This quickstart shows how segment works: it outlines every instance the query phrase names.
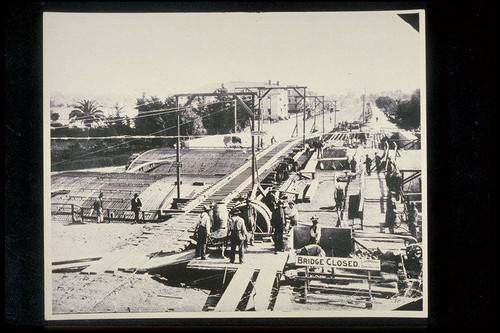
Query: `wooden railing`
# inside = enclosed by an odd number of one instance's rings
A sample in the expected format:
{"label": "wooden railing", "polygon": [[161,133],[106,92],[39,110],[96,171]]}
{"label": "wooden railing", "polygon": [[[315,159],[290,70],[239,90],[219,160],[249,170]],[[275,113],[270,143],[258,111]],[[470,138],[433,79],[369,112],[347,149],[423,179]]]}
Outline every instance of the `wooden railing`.
{"label": "wooden railing", "polygon": [[[86,221],[94,221],[98,219],[96,214],[91,215],[92,207],[82,207],[76,204],[64,203],[51,203],[51,216],[67,217],[72,223],[83,223]],[[134,212],[130,210],[106,208],[103,209],[104,217],[104,221],[109,222],[113,221],[124,222],[135,222],[135,217]],[[139,222],[153,221],[157,221],[160,214],[160,210],[155,210],[151,211],[141,211],[140,213]]]}

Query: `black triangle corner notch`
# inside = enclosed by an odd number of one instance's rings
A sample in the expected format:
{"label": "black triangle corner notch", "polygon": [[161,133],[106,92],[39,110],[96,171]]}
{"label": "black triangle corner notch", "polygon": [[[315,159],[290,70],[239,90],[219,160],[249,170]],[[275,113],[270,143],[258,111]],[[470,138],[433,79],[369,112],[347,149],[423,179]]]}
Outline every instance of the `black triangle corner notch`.
{"label": "black triangle corner notch", "polygon": [[413,13],[411,14],[398,14],[398,16],[410,25],[418,32],[419,32],[419,17],[420,17],[419,13]]}

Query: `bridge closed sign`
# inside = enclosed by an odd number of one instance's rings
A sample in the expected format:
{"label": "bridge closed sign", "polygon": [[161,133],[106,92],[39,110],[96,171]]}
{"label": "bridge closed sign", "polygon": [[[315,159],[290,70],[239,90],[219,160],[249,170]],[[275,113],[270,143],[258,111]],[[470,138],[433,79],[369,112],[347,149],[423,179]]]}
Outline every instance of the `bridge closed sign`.
{"label": "bridge closed sign", "polygon": [[318,267],[335,268],[339,268],[361,270],[380,271],[380,260],[352,258],[323,257],[296,255],[296,266],[311,266]]}

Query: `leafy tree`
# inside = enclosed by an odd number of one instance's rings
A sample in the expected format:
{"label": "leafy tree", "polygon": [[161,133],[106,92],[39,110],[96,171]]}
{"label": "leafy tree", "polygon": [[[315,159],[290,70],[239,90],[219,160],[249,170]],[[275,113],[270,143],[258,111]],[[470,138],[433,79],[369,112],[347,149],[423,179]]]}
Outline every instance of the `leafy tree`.
{"label": "leafy tree", "polygon": [[142,97],[137,99],[136,106],[138,113],[135,119],[135,127],[138,134],[147,135],[163,130],[167,130],[160,134],[167,135],[176,135],[177,133],[176,129],[177,121],[175,112],[176,106],[176,102],[173,97],[169,97],[162,101],[157,96],[151,96],[147,98],[144,92]]}
{"label": "leafy tree", "polygon": [[380,109],[384,110],[385,112],[386,113],[393,114],[395,113],[397,108],[397,104],[391,97],[387,96],[380,96],[382,97],[378,97],[375,101],[376,106]]}
{"label": "leafy tree", "polygon": [[204,126],[203,121],[200,115],[200,111],[196,109],[191,107],[186,109],[180,113],[180,121],[181,127],[180,129],[181,135],[203,135],[207,133],[207,131]]}
{"label": "leafy tree", "polygon": [[70,122],[71,123],[78,121],[82,121],[86,127],[90,127],[96,124],[99,126],[102,126],[102,121],[106,119],[103,111],[98,108],[96,101],[84,100],[79,102],[69,114]]}
{"label": "leafy tree", "polygon": [[396,113],[396,117],[399,126],[405,129],[415,129],[420,127],[420,91],[418,88],[411,96],[410,100],[401,101],[398,105]]}
{"label": "leafy tree", "polygon": [[57,121],[60,117],[59,113],[51,111],[50,113],[50,117],[51,121]]}
{"label": "leafy tree", "polygon": [[[224,88],[220,88],[214,91],[217,95],[214,103],[202,108],[201,112],[203,116],[203,124],[209,134],[225,134],[234,132],[234,103],[231,97],[225,93],[228,93]],[[250,116],[238,102],[237,107],[237,127],[240,129],[245,127],[249,122]],[[248,98],[243,98],[244,103],[251,108],[251,99],[247,97]]]}
{"label": "leafy tree", "polygon": [[119,113],[123,110],[124,106],[120,106],[117,102],[114,107],[114,114],[108,117],[110,132],[112,133],[109,135],[130,135],[134,133],[134,131],[131,127],[131,121],[128,116],[122,117]]}

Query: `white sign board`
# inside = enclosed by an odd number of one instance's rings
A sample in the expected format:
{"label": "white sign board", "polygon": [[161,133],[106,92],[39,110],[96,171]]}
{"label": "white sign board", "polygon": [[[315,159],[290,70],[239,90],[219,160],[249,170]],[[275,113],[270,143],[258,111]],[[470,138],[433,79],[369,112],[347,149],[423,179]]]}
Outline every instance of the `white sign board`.
{"label": "white sign board", "polygon": [[296,266],[313,266],[317,267],[338,268],[352,269],[363,270],[380,271],[380,260],[379,260],[352,258],[321,257],[314,256],[310,256],[296,255]]}

